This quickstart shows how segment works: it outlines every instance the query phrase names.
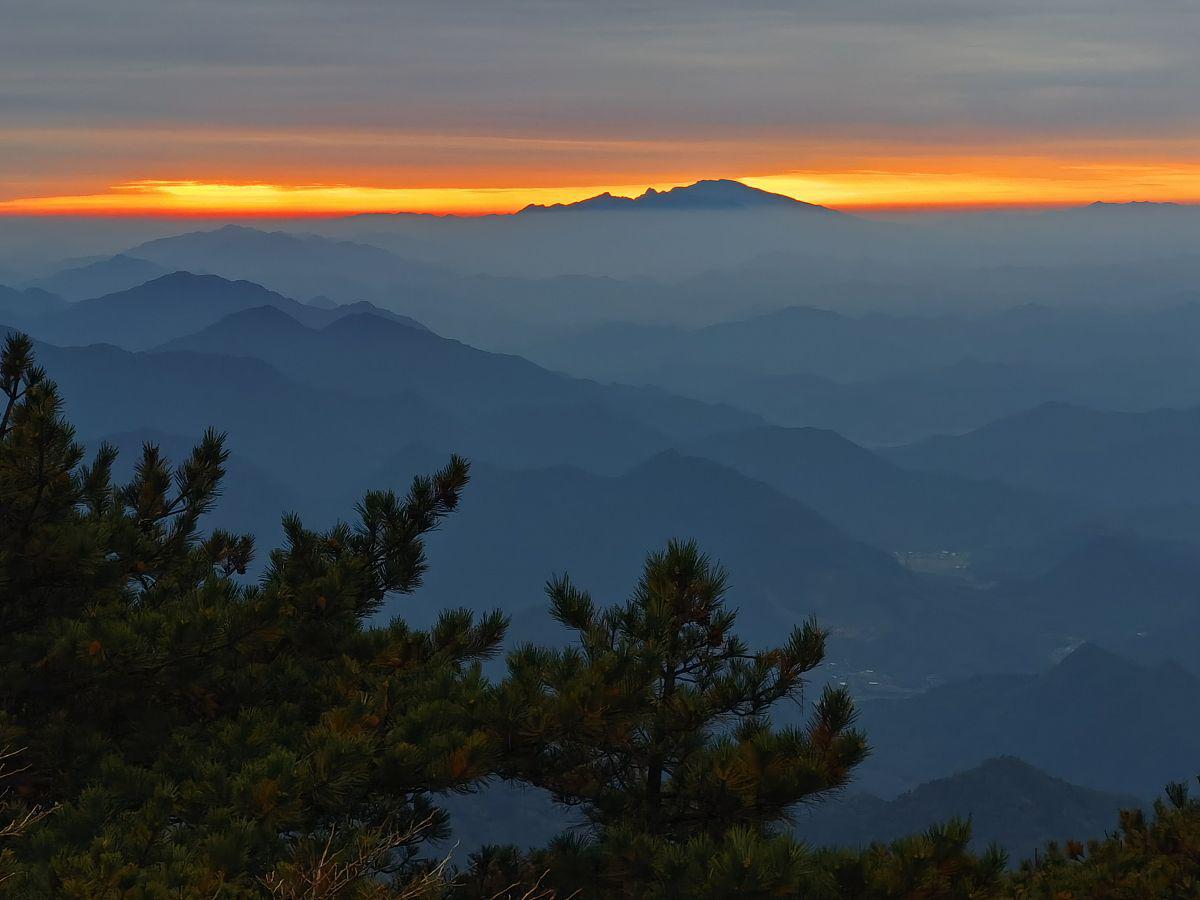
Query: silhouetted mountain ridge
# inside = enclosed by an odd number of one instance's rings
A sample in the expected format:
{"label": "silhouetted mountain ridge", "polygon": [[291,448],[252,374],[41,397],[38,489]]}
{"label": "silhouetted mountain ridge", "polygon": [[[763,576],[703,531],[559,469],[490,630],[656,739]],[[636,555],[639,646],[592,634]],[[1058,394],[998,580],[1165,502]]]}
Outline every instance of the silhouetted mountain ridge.
{"label": "silhouetted mountain ridge", "polygon": [[[387,394],[402,386],[471,421],[492,420],[498,427],[506,410],[543,409],[541,426],[525,435],[527,447],[535,451],[538,441],[568,441],[580,448],[593,441],[599,451],[610,439],[600,421],[585,431],[558,431],[553,424],[557,410],[596,404],[609,410],[611,425],[621,418],[662,433],[661,443],[645,444],[636,456],[620,455],[610,459],[605,471],[617,471],[671,444],[672,439],[760,424],[760,419],[731,408],[675,397],[665,392],[604,385],[551,372],[521,357],[485,352],[464,343],[368,315],[348,315],[320,329],[291,327],[276,329],[258,317],[232,316],[190,336],[165,343],[158,349],[170,352],[182,350],[262,358],[297,381],[369,395]],[[597,461],[601,454],[593,452],[588,457]]]}
{"label": "silhouetted mountain ridge", "polygon": [[134,350],[144,349],[207,327],[229,315],[250,309],[270,306],[278,309],[295,320],[315,326],[323,326],[347,315],[360,315],[365,311],[394,324],[419,330],[425,327],[412,320],[367,304],[355,304],[324,309],[303,304],[249,281],[231,281],[216,275],[199,275],[184,271],[177,271],[120,292],[78,302],[31,322],[31,330],[39,337],[58,344],[108,343]]}
{"label": "silhouetted mountain ridge", "polygon": [[126,290],[171,273],[169,269],[151,261],[124,254],[118,254],[108,258],[62,270],[50,276],[34,281],[33,285],[53,292],[70,301],[80,301]]}
{"label": "silhouetted mountain ridge", "polygon": [[760,208],[810,210],[836,215],[845,215],[828,208],[805,202],[780,194],[766,191],[729,179],[710,179],[662,191],[650,188],[637,197],[619,197],[607,192],[578,202],[547,205],[532,204],[522,209],[518,215],[554,211],[610,211],[655,210],[685,211],[762,209]]}
{"label": "silhouetted mountain ridge", "polygon": [[970,769],[920,785],[890,801],[869,795],[851,793],[834,797],[801,813],[794,831],[799,837],[817,846],[863,847],[921,832],[952,817],[971,820],[973,847],[980,852],[993,842],[1007,851],[1013,864],[1049,843],[1100,838],[1113,829],[1120,810],[1145,807],[1145,800],[1132,795],[1097,791],[1052,776],[1013,756],[991,758]]}

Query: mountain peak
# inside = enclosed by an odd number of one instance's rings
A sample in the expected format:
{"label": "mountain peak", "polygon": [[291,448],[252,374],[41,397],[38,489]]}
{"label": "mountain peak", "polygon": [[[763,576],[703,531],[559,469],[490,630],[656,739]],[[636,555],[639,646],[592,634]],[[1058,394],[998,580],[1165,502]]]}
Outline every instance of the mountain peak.
{"label": "mountain peak", "polygon": [[827,208],[803,202],[787,196],[762,190],[731,179],[708,179],[662,191],[650,187],[636,198],[614,196],[608,192],[574,203],[543,205],[532,204],[522,209],[522,213],[555,211],[614,210],[734,210],[772,208],[813,210],[833,213]]}
{"label": "mountain peak", "polygon": [[[210,230],[207,233],[217,235],[254,235],[281,234],[284,232],[269,232],[265,230],[233,223],[229,223]],[[205,233],[202,231],[196,233]]]}
{"label": "mountain peak", "polygon": [[1087,205],[1082,209],[1117,214],[1121,212],[1152,211],[1167,211],[1186,210],[1192,207],[1188,204],[1174,202],[1152,201],[1128,201],[1124,202],[1096,201]]}
{"label": "mountain peak", "polygon": [[813,204],[804,203],[788,196],[758,189],[732,179],[713,179],[699,181],[689,186],[674,188],[664,192],[648,189],[638,200],[652,205],[685,208],[739,208],[772,206],[779,207],[801,207],[824,209]]}
{"label": "mountain peak", "polygon": [[355,315],[370,316],[386,320],[389,322],[432,334],[431,329],[415,319],[380,307],[366,300],[359,300],[348,303],[334,305],[328,309],[336,313],[338,318],[344,318]]}
{"label": "mountain peak", "polygon": [[[256,282],[243,279],[232,280],[215,274],[197,273],[181,269],[154,278],[140,285],[85,302],[107,302],[114,298],[162,295],[164,299],[171,299],[181,302],[194,302],[198,299],[204,302],[222,301],[234,296],[263,298],[264,303],[254,305],[268,305],[267,301],[284,302],[286,298]],[[163,291],[172,292],[163,295]]]}
{"label": "mountain peak", "polygon": [[407,338],[419,336],[423,339],[444,340],[414,320],[390,315],[368,304],[368,308],[354,306],[352,311],[340,316],[318,330],[327,335],[346,338],[367,339],[374,341],[396,337]]}
{"label": "mountain peak", "polygon": [[1076,647],[1051,670],[1051,677],[1061,678],[1065,676],[1084,684],[1092,683],[1101,685],[1101,676],[1123,677],[1134,671],[1142,670],[1142,667],[1091,642],[1083,642]]}
{"label": "mountain peak", "polygon": [[134,288],[145,288],[152,285],[161,286],[170,286],[198,284],[211,285],[218,285],[222,283],[234,283],[230,280],[217,275],[206,273],[195,273],[183,269],[179,269],[151,279]]}
{"label": "mountain peak", "polygon": [[270,304],[264,304],[234,311],[191,334],[168,341],[154,349],[161,351],[196,350],[203,352],[215,352],[215,348],[224,345],[216,342],[236,341],[240,345],[282,336],[293,337],[313,334],[315,330],[278,307]]}

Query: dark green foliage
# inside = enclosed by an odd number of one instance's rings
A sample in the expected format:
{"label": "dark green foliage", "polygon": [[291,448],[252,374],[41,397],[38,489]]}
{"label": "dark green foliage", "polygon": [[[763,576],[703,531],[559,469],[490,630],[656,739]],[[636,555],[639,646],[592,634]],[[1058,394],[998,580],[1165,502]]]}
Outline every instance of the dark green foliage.
{"label": "dark green foliage", "polygon": [[1003,875],[1007,860],[1003,852],[993,846],[979,856],[970,851],[971,828],[968,822],[953,819],[942,825],[934,825],[924,832],[886,844],[878,844],[862,852],[831,850],[817,853],[817,868],[824,873],[824,879],[813,893],[800,890],[799,897],[846,898],[850,900],[897,900],[901,898],[944,898],[948,900],[977,900],[1003,896]]}
{"label": "dark green foliage", "polygon": [[535,747],[516,771],[528,781],[548,789],[564,803],[581,806],[590,821],[601,828],[626,827],[679,840],[706,830],[718,834],[741,823],[757,827],[783,820],[797,803],[846,784],[850,771],[867,753],[864,737],[852,729],[853,705],[845,690],[826,689],[805,729],[773,729],[765,717],[777,702],[800,700],[804,675],[823,661],[825,636],[812,622],[795,629],[783,647],[753,652],[732,632],[737,613],[725,606],[727,576],[691,543],[672,542],[664,552],[651,554],[631,601],[601,610],[565,576],[552,580],[547,589],[554,618],[578,633],[578,646],[557,652],[528,647],[510,655],[507,701],[518,726],[517,742]]}
{"label": "dark green foliage", "polygon": [[786,820],[797,805],[843,785],[867,750],[864,737],[853,729],[854,709],[845,690],[825,689],[805,728],[773,728],[766,716],[778,702],[800,702],[804,675],[823,661],[825,634],[811,622],[795,629],[781,648],[753,652],[732,632],[737,614],[725,604],[727,576],[691,543],[672,542],[665,551],[651,555],[631,600],[602,610],[565,576],[551,581],[547,589],[555,619],[577,632],[578,645],[558,652],[527,646],[509,655],[509,678],[503,688],[501,742],[511,750],[504,774],[547,789],[558,801],[581,809],[598,843],[566,838],[551,850],[556,874],[575,884],[568,870],[582,874],[577,883],[601,890],[646,891],[658,866],[683,866],[690,846],[701,859],[732,842],[766,840],[771,826]]}
{"label": "dark green foliage", "polygon": [[565,839],[545,850],[523,855],[509,848],[486,848],[472,859],[473,867],[459,886],[456,896],[520,898],[534,886],[557,885],[553,897],[631,897],[670,900],[737,898],[792,898],[798,900],[914,900],[918,899],[977,900],[1003,897],[1004,855],[992,849],[980,857],[969,852],[970,828],[966,823],[955,821],[888,845],[877,845],[865,851],[813,850],[787,836],[767,834],[739,825],[717,839],[704,835],[674,843],[642,834],[612,833],[595,842]]}
{"label": "dark green foliage", "polygon": [[[427,633],[399,621],[373,625],[389,594],[414,591],[425,572],[424,538],[458,503],[469,469],[459,457],[400,497],[387,491],[366,494],[352,523],[313,532],[295,516],[284,517],[285,541],[256,585],[244,580],[255,549],[249,537],[200,527],[217,499],[228,456],[222,435],[211,431],[177,468],[147,444],[128,485],[113,484],[114,450],[104,445],[86,465],[55,387],[34,364],[29,339],[13,336],[0,355],[0,828],[0,896],[23,898],[248,898],[370,900],[447,896],[470,898],[792,898],[1191,897],[1197,894],[1200,805],[1175,786],[1151,823],[1132,811],[1109,840],[1050,849],[1005,882],[1003,853],[971,854],[969,824],[956,821],[866,852],[810,849],[783,830],[796,806],[845,785],[867,751],[848,693],[825,689],[802,728],[775,728],[768,717],[779,704],[802,702],[803,677],[824,659],[825,633],[808,622],[773,649],[754,651],[735,635],[725,573],[688,542],[651,555],[631,600],[602,609],[563,576],[548,589],[555,619],[577,632],[577,645],[559,651],[526,646],[510,654],[506,681],[493,686],[480,670],[504,637],[504,617],[448,610]],[[436,795],[467,791],[496,776],[533,785],[582,813],[588,826],[535,851],[485,847],[452,884],[444,865],[422,853],[424,841],[448,836]]]}
{"label": "dark green foliage", "polygon": [[1011,895],[1022,900],[1140,900],[1145,897],[1178,900],[1200,896],[1200,801],[1190,796],[1186,784],[1169,784],[1166,799],[1156,802],[1152,819],[1139,810],[1122,811],[1117,830],[1104,839],[1049,846],[1046,851],[1023,863],[1013,882]]}
{"label": "dark green foliage", "polygon": [[431,478],[416,478],[407,497],[369,493],[359,508],[358,523],[316,533],[289,517],[286,546],[272,553],[268,573],[257,586],[238,582],[254,550],[248,538],[220,532],[202,538],[197,525],[217,496],[227,454],[222,436],[210,431],[188,459],[174,469],[148,445],[129,486],[110,483],[114,452],[104,447],[88,467],[61,414],[57,390],[32,363],[29,340],[13,336],[5,347],[0,374],[6,401],[0,429],[0,605],[0,745],[26,749],[13,789],[24,803],[58,808],[13,848],[16,872],[0,887],[22,897],[260,896],[266,879],[302,865],[317,845],[349,859],[367,842],[391,839],[387,852],[372,854],[356,881],[400,870],[420,840],[444,832],[444,821],[427,800],[431,792],[466,789],[493,770],[495,752],[475,713],[489,691],[477,664],[495,650],[505,628],[503,617],[447,612],[429,633],[411,631],[402,621],[368,626],[388,593],[413,590],[425,569],[422,537],[455,507],[469,471],[459,458]]}

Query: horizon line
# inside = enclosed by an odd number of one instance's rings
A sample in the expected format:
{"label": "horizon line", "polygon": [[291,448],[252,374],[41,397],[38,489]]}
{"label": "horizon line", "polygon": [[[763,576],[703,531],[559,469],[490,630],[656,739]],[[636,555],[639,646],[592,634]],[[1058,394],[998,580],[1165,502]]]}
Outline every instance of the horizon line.
{"label": "horizon line", "polygon": [[323,183],[297,184],[146,180],[113,185],[101,193],[0,199],[0,218],[195,219],[331,219],[375,215],[473,219],[516,215],[529,208],[568,207],[599,197],[636,198],[652,191],[664,192],[712,181],[734,182],[751,189],[787,197],[798,202],[849,213],[892,214],[1045,211],[1089,206],[1096,203],[1192,206],[1200,203],[1200,196],[1157,190],[1132,188],[1088,191],[1093,185],[1070,184],[1074,190],[1016,189],[1017,185],[977,179],[951,179],[935,185],[921,176],[865,173],[874,178],[876,191],[866,184],[855,186],[810,176],[782,175],[703,178],[684,181],[562,187],[444,188],[395,188]]}
{"label": "horizon line", "polygon": [[[369,216],[405,216],[466,220],[516,217],[528,208],[474,211],[423,209],[310,210],[300,207],[284,209],[254,210],[232,207],[224,209],[161,208],[155,209],[110,209],[94,208],[39,210],[5,209],[0,200],[0,220],[28,219],[203,220],[223,221],[240,220],[330,220]],[[1033,213],[1084,208],[1097,205],[1132,206],[1200,207],[1200,200],[1099,200],[956,202],[892,204],[846,204],[835,206],[792,198],[809,205],[847,214],[885,214],[1023,212]],[[593,210],[594,213],[615,212],[611,210]],[[689,212],[710,212],[715,210],[700,209]],[[689,210],[671,210],[677,214]],[[739,211],[734,208],[717,212]],[[569,208],[576,203],[561,205]]]}

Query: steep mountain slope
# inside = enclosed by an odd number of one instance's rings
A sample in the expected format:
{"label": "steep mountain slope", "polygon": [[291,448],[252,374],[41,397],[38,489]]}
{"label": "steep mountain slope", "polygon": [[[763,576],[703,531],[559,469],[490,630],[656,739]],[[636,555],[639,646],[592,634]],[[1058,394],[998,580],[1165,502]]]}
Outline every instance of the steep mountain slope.
{"label": "steep mountain slope", "polygon": [[1119,810],[1145,806],[1145,801],[1137,797],[1083,788],[1047,774],[1013,756],[990,759],[973,768],[920,785],[890,801],[867,794],[851,794],[832,797],[801,812],[794,830],[795,835],[817,846],[863,847],[918,833],[954,817],[971,820],[974,849],[981,851],[993,842],[1006,850],[1012,862],[1028,857],[1051,841],[1083,840],[1102,837],[1116,826]]}

